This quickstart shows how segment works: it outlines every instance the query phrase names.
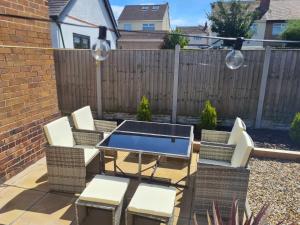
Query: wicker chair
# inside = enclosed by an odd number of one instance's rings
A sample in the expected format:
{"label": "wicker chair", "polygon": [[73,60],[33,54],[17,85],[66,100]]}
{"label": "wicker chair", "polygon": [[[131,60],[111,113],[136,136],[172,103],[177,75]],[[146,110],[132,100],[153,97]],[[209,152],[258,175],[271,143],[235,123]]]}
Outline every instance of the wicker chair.
{"label": "wicker chair", "polygon": [[[79,109],[75,111],[71,114],[74,125],[76,130],[80,130],[82,132],[91,132],[100,133],[103,137],[104,138],[108,137],[113,130],[117,127],[117,122],[101,120],[94,120],[92,114],[90,107],[91,106],[86,106],[84,107]],[[116,173],[116,165],[117,151],[105,151],[104,155],[108,158],[112,158],[114,162],[114,169]]]}
{"label": "wicker chair", "polygon": [[233,128],[232,128],[231,132],[219,131],[211,130],[207,130],[203,129],[202,131],[201,144],[203,143],[208,144],[213,144],[232,145],[236,145],[242,133],[242,131],[246,131],[246,126],[244,122],[238,117],[237,117],[234,124]]}
{"label": "wicker chair", "polygon": [[225,219],[229,215],[231,208],[232,201],[234,196],[239,200],[239,216],[244,214],[250,170],[247,166],[251,151],[254,147],[251,137],[244,131],[243,131],[239,141],[236,146],[237,147],[215,146],[209,145],[201,146],[200,153],[200,157],[198,163],[198,167],[196,175],[195,193],[194,200],[194,209],[197,214],[205,215],[207,211],[211,212],[212,208],[212,202],[217,201],[219,205],[222,215]]}
{"label": "wicker chair", "polygon": [[83,191],[86,186],[86,177],[87,173],[96,174],[100,172],[100,157],[99,150],[94,147],[101,139],[101,135],[93,133],[72,132],[69,122],[67,117],[63,117],[44,126],[45,134],[49,145],[46,146],[46,156],[48,175],[48,181],[50,189],[58,191],[76,193]]}

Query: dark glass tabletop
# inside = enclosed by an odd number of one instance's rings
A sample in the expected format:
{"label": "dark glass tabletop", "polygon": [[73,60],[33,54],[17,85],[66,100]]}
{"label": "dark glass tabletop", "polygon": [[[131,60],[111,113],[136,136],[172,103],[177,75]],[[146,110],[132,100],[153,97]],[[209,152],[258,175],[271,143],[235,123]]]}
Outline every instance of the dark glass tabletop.
{"label": "dark glass tabletop", "polygon": [[141,121],[125,121],[124,123],[120,125],[117,129],[117,131],[136,132],[138,133],[155,134],[171,136],[176,136],[189,138],[191,134],[191,126],[163,123],[139,122]]}
{"label": "dark glass tabletop", "polygon": [[189,157],[190,149],[190,144],[191,126],[156,123],[141,122],[131,121],[125,121],[109,136],[101,143],[98,147],[117,149],[128,151],[146,152],[156,154],[172,155],[182,157]]}

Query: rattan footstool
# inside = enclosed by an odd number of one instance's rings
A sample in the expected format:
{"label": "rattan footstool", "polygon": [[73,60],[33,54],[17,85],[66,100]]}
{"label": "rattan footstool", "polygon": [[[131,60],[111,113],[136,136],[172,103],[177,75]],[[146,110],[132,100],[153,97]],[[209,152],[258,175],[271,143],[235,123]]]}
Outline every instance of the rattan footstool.
{"label": "rattan footstool", "polygon": [[105,210],[112,214],[112,225],[119,225],[120,223],[124,196],[126,191],[129,184],[129,179],[102,175],[96,175],[79,197],[75,203],[77,224],[80,225],[84,220],[88,214],[88,209],[92,208],[100,210]]}
{"label": "rattan footstool", "polygon": [[176,196],[176,189],[172,187],[168,187],[156,185],[141,183],[138,187],[129,204],[126,210],[126,225],[130,225],[135,224],[135,216],[141,217],[153,220],[157,220],[166,224],[170,225],[173,223],[174,209],[175,202]]}

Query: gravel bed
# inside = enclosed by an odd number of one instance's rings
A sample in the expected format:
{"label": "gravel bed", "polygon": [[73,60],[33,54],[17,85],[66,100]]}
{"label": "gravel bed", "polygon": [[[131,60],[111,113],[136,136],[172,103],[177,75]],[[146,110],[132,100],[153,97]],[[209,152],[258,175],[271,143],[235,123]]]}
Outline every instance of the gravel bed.
{"label": "gravel bed", "polygon": [[289,224],[293,222],[300,225],[300,162],[270,160],[266,159],[260,159],[252,158],[249,163],[251,171],[248,194],[250,208],[255,215],[265,203],[270,203],[270,213],[268,219],[268,224],[276,224],[281,221],[284,221],[284,224]]}
{"label": "gravel bed", "polygon": [[252,138],[255,143],[255,146],[258,147],[276,149],[285,150],[296,151],[300,151],[300,146],[295,144],[290,138],[289,135],[288,131],[280,130],[257,129],[256,129],[247,129],[247,131]]}

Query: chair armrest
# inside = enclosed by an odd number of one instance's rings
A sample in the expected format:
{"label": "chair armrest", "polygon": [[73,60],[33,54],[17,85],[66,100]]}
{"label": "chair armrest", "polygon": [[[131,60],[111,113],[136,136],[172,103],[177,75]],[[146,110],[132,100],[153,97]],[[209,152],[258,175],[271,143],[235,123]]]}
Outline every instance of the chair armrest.
{"label": "chair armrest", "polygon": [[230,145],[212,145],[210,144],[208,145],[201,143],[200,147],[199,156],[200,159],[206,159],[223,161],[230,162],[234,151],[235,147]]}
{"label": "chair armrest", "polygon": [[50,166],[66,167],[70,168],[75,167],[85,167],[84,150],[81,148],[70,147],[56,146],[52,146],[48,145],[47,144],[45,154],[46,152],[46,157],[47,165]]}
{"label": "chair armrest", "polygon": [[201,141],[211,142],[222,143],[226,144],[228,141],[230,134],[230,132],[221,131],[209,130],[202,129],[202,132]]}
{"label": "chair armrest", "polygon": [[103,134],[98,133],[94,132],[83,132],[73,131],[73,136],[77,145],[85,145],[96,146],[103,138]]}
{"label": "chair armrest", "polygon": [[113,121],[99,120],[94,120],[94,124],[97,131],[106,132],[112,132],[117,126],[117,122]]}

